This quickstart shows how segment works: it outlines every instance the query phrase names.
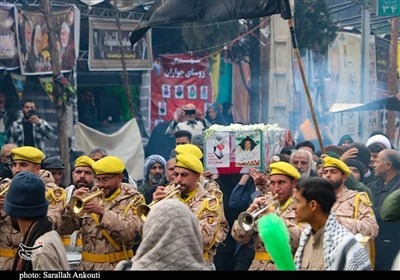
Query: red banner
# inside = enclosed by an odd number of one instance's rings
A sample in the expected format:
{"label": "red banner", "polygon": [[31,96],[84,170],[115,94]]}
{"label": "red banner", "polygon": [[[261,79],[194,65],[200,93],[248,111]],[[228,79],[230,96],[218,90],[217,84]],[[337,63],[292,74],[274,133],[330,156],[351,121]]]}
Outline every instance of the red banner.
{"label": "red banner", "polygon": [[151,102],[150,107],[151,129],[160,122],[164,121],[168,121],[174,118],[174,113],[179,106],[190,103],[194,104],[196,108],[204,113],[209,105],[212,101],[212,90],[211,79],[209,71],[209,64],[208,60],[201,60],[192,56],[184,54],[166,55],[160,56],[155,59],[151,73]]}

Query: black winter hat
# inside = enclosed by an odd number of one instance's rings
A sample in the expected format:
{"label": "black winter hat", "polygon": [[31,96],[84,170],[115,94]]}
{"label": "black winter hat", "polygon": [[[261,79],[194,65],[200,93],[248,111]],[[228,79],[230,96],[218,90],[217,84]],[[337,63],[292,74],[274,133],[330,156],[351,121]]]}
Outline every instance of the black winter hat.
{"label": "black winter hat", "polygon": [[349,159],[344,162],[350,167],[354,167],[358,169],[360,174],[360,181],[362,182],[364,178],[365,172],[365,165],[360,161],[356,159]]}
{"label": "black winter hat", "polygon": [[41,178],[30,171],[22,171],[14,176],[11,182],[10,188],[7,192],[6,198],[4,204],[4,210],[9,216],[17,218],[24,218],[28,219],[45,217],[47,215],[48,207],[48,203],[45,197],[45,187]]}
{"label": "black winter hat", "polygon": [[56,157],[50,157],[43,160],[42,164],[42,168],[47,170],[48,169],[65,169],[65,166],[63,162],[60,158]]}

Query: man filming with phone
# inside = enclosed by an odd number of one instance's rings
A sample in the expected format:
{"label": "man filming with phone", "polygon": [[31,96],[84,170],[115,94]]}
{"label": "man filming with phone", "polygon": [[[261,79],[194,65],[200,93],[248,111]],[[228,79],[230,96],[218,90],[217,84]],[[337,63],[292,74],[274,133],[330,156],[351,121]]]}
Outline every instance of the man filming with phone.
{"label": "man filming with phone", "polygon": [[34,101],[30,100],[23,101],[22,109],[23,117],[13,122],[8,129],[7,134],[6,143],[16,143],[19,147],[24,146],[30,146],[35,147],[39,149],[44,152],[44,138],[50,139],[54,137],[55,133],[54,128],[49,125],[45,120],[39,118],[36,109]]}
{"label": "man filming with phone", "polygon": [[166,135],[173,136],[176,131],[182,130],[186,130],[191,132],[192,136],[201,135],[203,131],[211,125],[209,121],[205,119],[201,111],[197,110],[194,104],[189,103],[189,104],[184,105],[175,112],[174,119],[169,125],[166,131]]}

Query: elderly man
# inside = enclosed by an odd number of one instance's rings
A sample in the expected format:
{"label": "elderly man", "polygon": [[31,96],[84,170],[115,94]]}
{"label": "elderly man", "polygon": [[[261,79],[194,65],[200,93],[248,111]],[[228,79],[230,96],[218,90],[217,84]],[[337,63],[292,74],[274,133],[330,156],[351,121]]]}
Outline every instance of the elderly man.
{"label": "elderly man", "polygon": [[[249,270],[276,270],[276,267],[265,247],[258,233],[257,222],[260,217],[274,211],[283,219],[289,231],[290,237],[290,243],[293,255],[297,249],[302,227],[297,225],[296,221],[292,195],[298,179],[300,179],[300,174],[295,167],[288,163],[284,162],[275,162],[270,165],[270,173],[269,177],[270,183],[270,193],[257,196],[246,212],[249,214],[260,210],[266,208],[264,212],[254,218],[254,225],[248,224],[240,218],[235,221],[232,230],[232,237],[238,242],[242,244],[248,244],[254,237],[255,256],[250,266]],[[273,207],[265,208],[269,205]]]}
{"label": "elderly man", "polygon": [[301,176],[301,178],[306,178],[311,176],[312,177],[317,175],[315,171],[312,169],[313,163],[313,157],[311,153],[307,150],[305,149],[301,149],[299,150],[295,150],[291,153],[290,158],[290,164],[291,164],[297,169]]}
{"label": "elderly man", "polygon": [[[42,180],[45,184],[45,197],[50,202],[49,205],[47,215],[53,223],[53,227],[57,229],[57,222],[60,218],[61,212],[65,205],[65,193],[63,189],[56,186],[50,172],[40,169],[42,160],[44,155],[39,149],[27,146],[16,148],[11,150],[12,158],[12,172],[14,177],[19,173],[23,171],[29,171],[41,177]],[[21,239],[21,233],[13,228],[12,222],[7,214],[3,211],[4,197],[3,195],[0,199],[0,270],[10,270],[19,243]],[[5,187],[10,181],[3,181],[1,186]]]}
{"label": "elderly man", "polygon": [[204,130],[210,126],[210,122],[206,120],[201,112],[197,110],[194,104],[189,103],[183,106],[182,108],[178,109],[174,119],[169,125],[166,130],[165,134],[170,136],[174,136],[175,132],[181,130],[186,130],[190,132],[193,137],[197,135],[201,135]]}
{"label": "elderly man", "polygon": [[50,157],[43,160],[42,164],[42,168],[45,170],[49,171],[52,175],[54,179],[55,184],[60,187],[66,187],[62,185],[63,173],[64,168],[65,170],[65,166],[63,162],[60,158],[56,157]]}
{"label": "elderly man", "polygon": [[400,249],[400,223],[389,223],[381,218],[380,214],[383,203],[388,196],[395,192],[400,190],[400,155],[398,151],[390,149],[383,149],[378,155],[374,164],[374,169],[375,175],[381,179],[377,182],[373,199],[373,207],[379,226],[379,234],[375,241],[376,249],[376,270],[390,270],[393,262]]}
{"label": "elderly man", "polygon": [[162,186],[157,187],[157,188],[153,195],[153,200],[156,201],[163,199],[174,190],[179,190],[179,195],[178,199],[187,205],[190,209],[197,217],[199,221],[199,226],[202,237],[204,254],[204,259],[212,266],[212,260],[210,260],[208,251],[216,245],[218,233],[222,216],[218,198],[205,190],[199,182],[200,177],[204,170],[203,165],[199,158],[191,153],[185,153],[181,154],[177,153],[176,162],[174,172],[174,183],[167,188]]}
{"label": "elderly man", "polygon": [[166,184],[166,161],[162,156],[158,155],[151,155],[145,159],[144,164],[144,180],[140,186],[138,187],[138,191],[144,196],[147,204],[151,203],[153,195],[153,193],[158,186]]}
{"label": "elderly man", "polygon": [[[113,156],[107,156],[91,164],[96,175],[94,181],[96,185],[101,192],[97,192],[99,195],[90,199],[83,204],[81,211],[77,213],[73,211],[73,207],[67,207],[61,220],[62,223],[61,234],[70,234],[74,231],[80,229],[82,236],[82,261],[79,266],[78,270],[113,270],[119,261],[133,256],[132,248],[136,235],[141,232],[142,224],[134,209],[137,205],[144,202],[143,196],[133,188],[126,184],[122,184],[123,172],[125,166],[123,162],[120,158]],[[91,194],[87,188],[82,187],[73,192],[75,197],[84,197]]]}

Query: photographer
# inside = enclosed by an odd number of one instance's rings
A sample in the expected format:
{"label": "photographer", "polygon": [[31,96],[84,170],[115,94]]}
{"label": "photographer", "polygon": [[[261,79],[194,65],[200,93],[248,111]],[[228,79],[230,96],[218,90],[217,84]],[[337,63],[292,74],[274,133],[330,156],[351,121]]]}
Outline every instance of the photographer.
{"label": "photographer", "polygon": [[44,152],[44,138],[50,139],[54,137],[55,133],[54,129],[44,120],[39,118],[37,114],[34,101],[29,100],[23,101],[22,113],[23,111],[23,117],[13,122],[8,129],[7,134],[6,143],[14,143],[21,147],[22,146],[30,146],[35,147],[39,149]]}
{"label": "photographer", "polygon": [[182,130],[186,130],[192,133],[192,137],[197,135],[201,135],[204,130],[210,126],[210,122],[205,118],[201,111],[197,110],[194,104],[189,103],[183,106],[176,111],[174,119],[170,124],[166,130],[165,134],[172,137],[176,131]]}

